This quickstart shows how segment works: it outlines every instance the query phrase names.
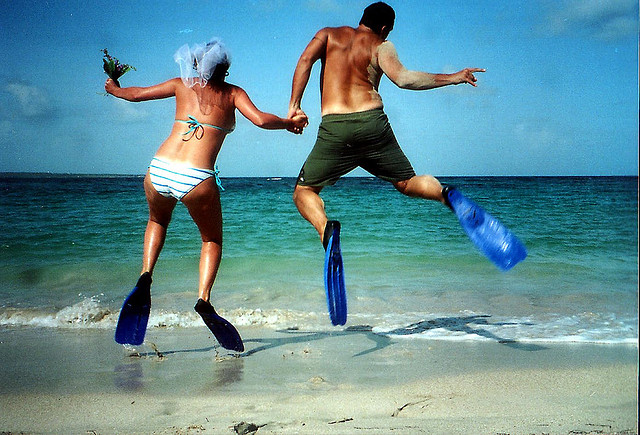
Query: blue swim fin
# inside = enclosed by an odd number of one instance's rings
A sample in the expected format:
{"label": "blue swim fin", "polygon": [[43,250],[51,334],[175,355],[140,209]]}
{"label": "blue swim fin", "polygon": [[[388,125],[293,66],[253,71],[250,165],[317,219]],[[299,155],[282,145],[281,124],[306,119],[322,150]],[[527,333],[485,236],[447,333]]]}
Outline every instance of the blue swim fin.
{"label": "blue swim fin", "polygon": [[140,276],[136,285],[124,301],[119,317],[115,333],[115,341],[120,344],[139,345],[143,343],[146,331],[150,310],[151,301],[150,288],[152,280],[150,273],[146,272]]}
{"label": "blue swim fin", "polygon": [[237,330],[230,322],[218,315],[212,305],[202,299],[199,298],[194,308],[202,318],[206,326],[209,328],[223,348],[239,352],[244,352],[244,347],[243,342]]}
{"label": "blue swim fin", "polygon": [[449,186],[443,189],[443,195],[447,204],[455,213],[462,227],[476,247],[499,268],[504,271],[508,270],[527,257],[527,252],[523,243],[510,231],[495,218],[486,212],[479,206],[464,196],[456,189]]}
{"label": "blue swim fin", "polygon": [[334,326],[339,325],[345,325],[347,318],[347,301],[344,277],[344,269],[340,246],[340,223],[337,221],[328,221],[325,230],[324,239],[325,249],[324,278],[328,309],[331,321]]}

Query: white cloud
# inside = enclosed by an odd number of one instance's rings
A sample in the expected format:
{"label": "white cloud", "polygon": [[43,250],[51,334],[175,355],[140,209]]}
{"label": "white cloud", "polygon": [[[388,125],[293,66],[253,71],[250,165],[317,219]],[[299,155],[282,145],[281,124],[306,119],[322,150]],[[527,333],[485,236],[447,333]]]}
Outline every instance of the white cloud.
{"label": "white cloud", "polygon": [[564,143],[562,135],[544,119],[539,119],[535,120],[525,120],[515,124],[513,128],[514,137],[518,142],[526,145],[529,149],[542,151],[551,149],[559,144]]}
{"label": "white cloud", "polygon": [[17,111],[23,116],[34,118],[49,114],[51,110],[51,105],[48,97],[44,90],[35,86],[28,85],[17,83],[10,83],[4,88],[8,93],[13,96]]}
{"label": "white cloud", "polygon": [[598,37],[607,40],[616,40],[625,35],[635,34],[638,29],[638,23],[631,17],[624,17],[616,17],[603,24],[598,33]]}
{"label": "white cloud", "polygon": [[128,122],[141,120],[146,119],[149,115],[148,111],[143,108],[143,106],[130,103],[130,102],[118,99],[114,99],[115,107],[115,112],[119,120]]}
{"label": "white cloud", "polygon": [[637,8],[638,4],[636,0],[611,0],[607,1],[595,0],[567,0],[552,12],[548,20],[549,30],[552,34],[560,35],[572,32],[579,32],[584,33],[591,37],[604,40],[616,40],[626,36],[637,35],[638,27],[638,13]]}

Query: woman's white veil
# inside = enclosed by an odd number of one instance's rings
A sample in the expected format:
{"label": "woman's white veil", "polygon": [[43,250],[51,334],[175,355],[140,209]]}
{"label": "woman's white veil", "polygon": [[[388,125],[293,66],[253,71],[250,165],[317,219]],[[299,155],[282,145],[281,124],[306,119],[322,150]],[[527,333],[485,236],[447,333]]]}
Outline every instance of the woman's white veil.
{"label": "woman's white veil", "polygon": [[212,38],[208,43],[202,44],[195,44],[191,47],[187,44],[180,47],[174,55],[174,60],[179,64],[181,72],[181,78],[185,86],[192,87],[197,83],[203,88],[207,83],[213,74],[217,65],[222,63],[231,64],[231,57],[226,47],[219,38]]}

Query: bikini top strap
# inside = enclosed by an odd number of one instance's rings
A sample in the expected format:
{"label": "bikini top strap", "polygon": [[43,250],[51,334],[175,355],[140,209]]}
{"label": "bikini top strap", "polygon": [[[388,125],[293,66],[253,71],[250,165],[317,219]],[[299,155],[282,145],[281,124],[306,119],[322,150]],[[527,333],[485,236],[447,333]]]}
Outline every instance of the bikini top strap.
{"label": "bikini top strap", "polygon": [[[210,127],[227,133],[231,133],[234,129],[229,129],[217,126],[212,124],[202,123],[197,120],[194,116],[188,114],[188,120],[175,119],[175,121],[187,124],[189,126],[189,130],[183,134],[183,136],[190,135],[188,134],[194,135],[198,138],[202,137],[204,130],[204,126]],[[198,132],[201,134],[198,137]]]}

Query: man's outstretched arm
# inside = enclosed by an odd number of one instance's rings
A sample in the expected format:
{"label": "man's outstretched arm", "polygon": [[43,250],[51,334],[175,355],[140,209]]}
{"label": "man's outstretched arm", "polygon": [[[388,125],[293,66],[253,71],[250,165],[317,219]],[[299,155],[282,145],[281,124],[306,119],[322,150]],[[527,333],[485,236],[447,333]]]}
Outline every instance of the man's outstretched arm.
{"label": "man's outstretched arm", "polygon": [[476,68],[466,68],[458,72],[451,74],[433,74],[424,72],[408,70],[399,60],[395,47],[390,41],[386,41],[378,47],[378,63],[383,72],[388,76],[390,80],[400,88],[414,90],[424,90],[436,88],[449,85],[455,85],[463,83],[467,83],[476,86],[476,80],[474,73],[486,71],[484,69]]}
{"label": "man's outstretched arm", "polygon": [[310,42],[303,52],[300,57],[293,75],[292,90],[288,114],[289,119],[297,114],[305,114],[301,109],[301,100],[309,80],[312,68],[315,62],[323,56],[325,52],[327,39],[327,35],[324,29],[318,32]]}

